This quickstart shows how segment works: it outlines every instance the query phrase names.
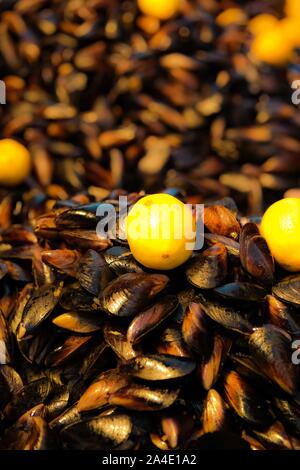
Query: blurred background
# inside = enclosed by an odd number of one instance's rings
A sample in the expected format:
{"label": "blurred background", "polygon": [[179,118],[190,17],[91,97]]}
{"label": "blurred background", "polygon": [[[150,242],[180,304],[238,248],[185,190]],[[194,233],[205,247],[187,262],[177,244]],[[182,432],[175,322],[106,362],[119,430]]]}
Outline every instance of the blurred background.
{"label": "blurred background", "polygon": [[[292,103],[293,83],[300,78],[300,0],[243,1],[187,0],[68,0],[1,0],[0,5],[0,78],[6,84],[6,105],[0,105],[0,138],[16,138],[28,148],[33,160],[33,173],[17,191],[27,191],[27,198],[67,199],[71,194],[82,193],[99,202],[119,187],[126,191],[161,191],[167,188],[175,188],[186,195],[190,202],[203,202],[233,196],[241,210],[248,214],[260,214],[266,206],[284,195],[300,195],[300,107]],[[7,192],[2,187],[1,196]]]}

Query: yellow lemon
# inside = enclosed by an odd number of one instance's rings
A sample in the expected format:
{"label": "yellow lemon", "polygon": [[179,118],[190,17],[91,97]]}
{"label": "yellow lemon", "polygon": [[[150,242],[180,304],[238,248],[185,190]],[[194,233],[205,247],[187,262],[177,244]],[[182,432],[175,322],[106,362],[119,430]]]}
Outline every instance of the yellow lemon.
{"label": "yellow lemon", "polygon": [[31,169],[31,159],[29,151],[20,143],[12,139],[4,139],[0,141],[0,185],[11,186],[15,186],[20,184],[26,180],[30,173]]}
{"label": "yellow lemon", "polygon": [[256,35],[262,33],[267,30],[270,29],[274,28],[278,23],[278,19],[273,15],[269,14],[259,14],[250,20],[249,25],[249,30],[250,30],[252,34]]}
{"label": "yellow lemon", "polygon": [[294,18],[286,18],[279,22],[280,27],[281,27],[284,32],[287,39],[292,42],[293,46],[296,47],[300,46],[300,15],[298,20]]}
{"label": "yellow lemon", "polygon": [[261,233],[266,240],[271,251],[276,261],[285,269],[292,272],[300,271],[300,198],[288,198],[280,200],[271,206],[264,214],[260,227]]}
{"label": "yellow lemon", "polygon": [[138,0],[138,5],[141,11],[146,15],[152,16],[157,18],[161,20],[165,20],[169,19],[179,12],[181,5],[181,0]]}
{"label": "yellow lemon", "polygon": [[292,55],[294,45],[292,41],[287,38],[284,30],[279,27],[275,27],[262,32],[255,37],[252,43],[251,50],[252,55],[258,60],[264,62],[277,66],[282,66],[286,64],[290,59]]}
{"label": "yellow lemon", "polygon": [[229,26],[233,24],[245,24],[247,21],[247,16],[243,10],[239,8],[228,8],[218,15],[216,19],[216,23],[221,27],[225,27]]}
{"label": "yellow lemon", "polygon": [[127,238],[132,254],[140,263],[149,268],[161,270],[170,270],[184,263],[191,256],[195,243],[195,222],[191,207],[186,205],[173,196],[166,194],[155,194],[144,197],[137,202],[130,211],[126,220],[126,230]]}
{"label": "yellow lemon", "polygon": [[300,19],[300,13],[299,4],[299,0],[286,0],[285,5],[285,12],[287,16],[296,18]]}

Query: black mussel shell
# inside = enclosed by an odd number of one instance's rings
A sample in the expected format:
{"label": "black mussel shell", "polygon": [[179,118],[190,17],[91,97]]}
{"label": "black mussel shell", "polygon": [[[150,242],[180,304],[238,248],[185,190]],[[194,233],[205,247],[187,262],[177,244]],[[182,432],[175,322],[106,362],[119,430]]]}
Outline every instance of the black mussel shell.
{"label": "black mussel shell", "polygon": [[72,449],[89,450],[108,450],[113,449],[127,441],[130,437],[133,429],[133,425],[132,418],[127,414],[119,412],[115,412],[107,416],[101,416],[87,419],[81,418],[81,420],[64,428],[61,432],[62,439],[67,443],[67,447]]}
{"label": "black mussel shell", "polygon": [[229,299],[250,302],[262,302],[267,294],[266,289],[261,286],[252,283],[244,282],[234,282],[215,288],[213,291],[222,297]]}
{"label": "black mussel shell", "polygon": [[100,221],[101,217],[97,216],[97,212],[100,208],[102,214],[111,210],[111,205],[104,203],[99,203],[95,202],[90,204],[78,206],[67,210],[58,215],[56,219],[56,224],[59,229],[63,229],[67,228],[73,229],[96,228],[97,223]]}
{"label": "black mussel shell", "polygon": [[247,318],[246,314],[239,309],[233,306],[229,305],[225,305],[216,300],[208,299],[205,301],[201,300],[200,304],[205,312],[210,318],[224,327],[230,330],[245,334],[249,334],[253,332],[253,327]]}
{"label": "black mussel shell", "polygon": [[169,280],[167,276],[160,274],[129,273],[120,276],[109,284],[99,297],[99,303],[102,309],[108,313],[108,314],[123,317],[134,316],[147,306],[157,294],[165,288]]}
{"label": "black mussel shell", "polygon": [[284,424],[290,432],[300,438],[300,407],[293,399],[284,397],[274,397],[273,402],[275,406],[275,411],[278,416],[283,422]]}
{"label": "black mussel shell", "polygon": [[80,259],[78,267],[77,278],[80,285],[90,293],[96,296],[98,296],[102,290],[106,287],[113,277],[113,275],[110,269],[103,256],[99,253],[94,250],[88,250]]}
{"label": "black mussel shell", "polygon": [[48,378],[44,377],[31,382],[23,387],[13,398],[4,409],[4,414],[7,420],[12,422],[19,418],[23,414],[35,406],[39,404],[44,402],[53,390],[53,382]]}
{"label": "black mussel shell", "polygon": [[193,360],[183,357],[177,357],[169,355],[154,355],[149,354],[147,355],[140,355],[125,364],[121,370],[126,370],[127,373],[135,377],[149,381],[157,381],[181,378],[192,373],[196,366],[195,362]]}
{"label": "black mussel shell", "polygon": [[140,348],[137,346],[134,347],[132,342],[128,340],[125,329],[120,327],[113,327],[108,325],[104,328],[103,335],[104,333],[104,338],[108,346],[110,346],[114,352],[121,360],[126,361],[132,359],[138,355]]}
{"label": "black mussel shell", "polygon": [[175,402],[179,394],[179,389],[163,389],[155,387],[150,387],[143,384],[132,384],[111,395],[109,401],[111,405],[114,405],[137,411],[156,411],[168,408]]}
{"label": "black mussel shell", "polygon": [[210,389],[205,400],[203,408],[203,429],[204,433],[208,433],[219,432],[226,430],[227,426],[227,415],[226,404],[220,394],[214,389]]}
{"label": "black mussel shell", "polygon": [[129,250],[128,247],[122,247],[113,247],[105,251],[104,255],[105,259],[108,264],[110,269],[116,274],[119,275],[129,273],[142,273],[145,271],[139,263],[138,263]]}
{"label": "black mussel shell", "polygon": [[77,311],[81,311],[85,312],[91,310],[91,311],[100,309],[98,299],[81,287],[79,283],[75,283],[67,286],[63,289],[61,297],[59,302],[62,308],[66,310]]}
{"label": "black mussel shell", "polygon": [[261,392],[256,390],[254,386],[234,370],[227,373],[224,379],[224,389],[225,399],[238,415],[244,420],[257,427],[266,427],[271,421],[271,417],[266,407],[262,405],[265,401],[262,397]]}
{"label": "black mussel shell", "polygon": [[203,289],[211,289],[223,284],[227,276],[227,252],[225,246],[221,244],[216,244],[192,258],[188,263],[186,270],[186,275],[189,282],[196,287]]}
{"label": "black mussel shell", "polygon": [[0,388],[1,392],[0,399],[0,409],[3,409],[7,404],[19,391],[23,387],[23,383],[21,378],[19,374],[11,366],[7,365],[0,365]]}
{"label": "black mussel shell", "polygon": [[281,300],[292,304],[296,306],[300,306],[300,275],[293,275],[287,277],[280,281],[273,287],[272,291],[275,296]]}
{"label": "black mussel shell", "polygon": [[118,369],[113,369],[104,372],[97,377],[94,381],[85,391],[81,397],[77,405],[77,409],[81,412],[99,409],[100,408],[108,404],[110,396],[114,393],[130,384],[131,380],[130,376],[124,372],[123,372]]}
{"label": "black mussel shell", "polygon": [[285,303],[275,297],[275,296],[269,295],[266,297],[269,321],[276,326],[282,328],[292,335],[296,335],[296,336],[300,334],[300,318],[299,313],[295,307],[291,304]]}
{"label": "black mussel shell", "polygon": [[64,313],[63,313],[53,319],[52,322],[54,324],[58,327],[63,329],[77,333],[86,334],[92,333],[101,329],[103,325],[103,321],[101,317],[94,313],[88,312],[83,312],[69,311]]}
{"label": "black mussel shell", "polygon": [[135,343],[139,342],[142,338],[148,334],[160,325],[164,321],[175,311],[178,306],[178,300],[176,296],[168,295],[163,297],[150,307],[145,310],[137,315],[132,321],[129,326],[127,333],[127,338],[130,342]]}
{"label": "black mussel shell", "polygon": [[226,338],[226,337],[215,334],[212,349],[210,354],[208,357],[204,357],[198,367],[198,376],[204,389],[209,390],[213,387],[218,378],[222,368],[223,363],[230,349],[232,342],[231,340]]}
{"label": "black mussel shell", "polygon": [[12,346],[10,334],[6,318],[0,310],[0,364],[10,364],[12,360]]}
{"label": "black mussel shell", "polygon": [[207,323],[207,317],[203,309],[199,303],[191,302],[187,307],[183,318],[182,325],[182,335],[184,340],[188,347],[191,351],[204,357],[208,356],[211,350],[212,346]]}
{"label": "black mussel shell", "polygon": [[24,309],[21,322],[17,332],[18,339],[23,339],[31,335],[35,330],[51,313],[60,300],[61,292],[62,294],[63,283],[59,283],[59,285],[46,285],[35,289],[32,296],[29,300]]}
{"label": "black mussel shell", "polygon": [[274,260],[266,241],[259,233],[258,227],[253,223],[247,223],[242,229],[240,236],[240,258],[243,268],[259,282],[264,285],[271,286],[275,283],[275,269]]}
{"label": "black mussel shell", "polygon": [[254,360],[263,373],[269,377],[274,382],[286,392],[293,395],[296,390],[298,378],[297,368],[292,362],[292,338],[283,330],[271,324],[267,324],[262,327],[256,329],[250,337],[249,342],[250,351]]}
{"label": "black mussel shell", "polygon": [[56,442],[54,436],[47,423],[44,417],[45,411],[44,405],[40,404],[19,418],[17,422],[10,428],[8,428],[0,441],[0,449],[5,450],[17,451],[18,450],[24,451],[25,450],[51,450],[56,448]]}

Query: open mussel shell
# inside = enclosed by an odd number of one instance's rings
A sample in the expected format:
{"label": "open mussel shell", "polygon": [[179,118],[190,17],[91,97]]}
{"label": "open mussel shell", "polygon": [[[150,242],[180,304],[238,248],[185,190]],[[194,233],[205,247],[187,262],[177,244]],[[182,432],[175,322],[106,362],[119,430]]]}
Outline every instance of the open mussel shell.
{"label": "open mussel shell", "polygon": [[120,276],[109,284],[99,297],[99,303],[101,308],[110,315],[114,315],[124,317],[134,316],[147,306],[156,295],[165,288],[169,280],[167,276],[161,274],[129,273]]}
{"label": "open mussel shell", "polygon": [[300,306],[300,274],[289,276],[280,281],[273,287],[272,291],[274,295],[282,301],[290,303],[296,306]]}
{"label": "open mussel shell", "polygon": [[243,226],[240,236],[240,257],[241,263],[244,269],[260,283],[267,286],[272,286],[275,281],[275,267],[274,260],[266,241],[260,234],[257,226],[253,223],[248,223]]}
{"label": "open mussel shell", "polygon": [[226,404],[219,393],[215,389],[210,389],[205,400],[203,407],[203,415],[202,419],[203,425],[203,429],[204,433],[211,433],[226,430],[227,424],[227,415]]}
{"label": "open mussel shell", "polygon": [[247,318],[246,314],[236,307],[230,305],[226,305],[216,300],[210,299],[204,299],[202,295],[200,304],[203,309],[208,316],[217,323],[230,330],[238,332],[244,334],[249,334],[253,332],[253,327]]}
{"label": "open mussel shell", "polygon": [[135,357],[141,353],[141,348],[135,345],[135,347],[128,339],[126,334],[126,330],[120,327],[115,327],[107,325],[104,329],[103,334],[104,334],[104,338],[108,346],[110,346],[117,356],[123,361],[127,361]]}
{"label": "open mussel shell", "polygon": [[163,297],[156,302],[150,307],[137,315],[132,321],[129,326],[127,333],[127,338],[129,342],[135,343],[139,342],[142,338],[148,334],[156,328],[174,312],[178,306],[178,300],[176,296],[168,295]]}
{"label": "open mussel shell", "polygon": [[292,362],[292,352],[291,348],[292,340],[288,333],[281,329],[271,324],[267,324],[262,327],[256,329],[251,335],[249,341],[249,345],[250,351],[255,362],[262,372],[286,392],[293,395],[296,390],[298,379],[297,369]]}
{"label": "open mussel shell", "polygon": [[176,400],[179,394],[179,389],[169,388],[148,387],[147,385],[135,383],[123,388],[109,397],[109,404],[123,407],[131,410],[140,411],[155,411],[165,409],[171,406]]}
{"label": "open mussel shell", "polygon": [[249,302],[262,302],[267,294],[266,289],[261,286],[252,283],[246,282],[234,282],[215,288],[213,291],[222,297],[228,299]]}
{"label": "open mussel shell", "polygon": [[177,357],[159,354],[161,355],[147,354],[149,355],[144,355],[138,356],[124,365],[121,370],[125,370],[129,374],[135,377],[149,381],[157,381],[181,378],[192,373],[196,366],[195,362],[190,359],[182,357]]}
{"label": "open mussel shell", "polygon": [[109,398],[112,394],[125,387],[129,385],[131,381],[129,375],[123,372],[118,369],[114,369],[101,373],[95,380],[87,389],[81,397],[77,405],[77,409],[81,412],[95,410],[100,408],[108,404]]}
{"label": "open mussel shell", "polygon": [[18,339],[24,339],[32,334],[35,330],[51,313],[59,301],[62,292],[63,284],[62,282],[57,285],[47,285],[35,289],[32,296],[29,300],[24,309],[21,322],[18,329],[17,334]]}
{"label": "open mussel shell", "polygon": [[272,418],[267,408],[263,406],[262,394],[255,389],[252,384],[234,370],[230,370],[225,376],[223,386],[224,384],[224,395],[227,402],[242,419],[257,427],[264,427],[271,423]]}
{"label": "open mussel shell", "polygon": [[186,270],[186,275],[189,282],[196,287],[203,289],[211,289],[223,284],[227,276],[227,252],[225,246],[221,244],[216,244],[192,258],[188,263]]}
{"label": "open mussel shell", "polygon": [[206,315],[199,303],[191,302],[186,309],[183,319],[182,324],[182,336],[188,347],[191,351],[204,357],[208,356],[212,348],[210,336],[209,334]]}

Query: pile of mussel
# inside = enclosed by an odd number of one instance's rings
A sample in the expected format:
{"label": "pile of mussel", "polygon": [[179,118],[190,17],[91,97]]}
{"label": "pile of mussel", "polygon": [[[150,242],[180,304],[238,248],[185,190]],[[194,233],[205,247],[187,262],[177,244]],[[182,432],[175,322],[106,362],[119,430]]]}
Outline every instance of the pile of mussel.
{"label": "pile of mussel", "polygon": [[[105,201],[95,202],[80,194],[67,200],[22,202],[7,195],[0,204],[0,310],[0,448],[13,450],[82,449],[155,450],[233,448],[261,450],[280,449],[300,449],[300,405],[297,339],[300,335],[300,274],[289,275],[276,265],[254,220],[240,216],[233,200],[226,198],[204,207],[205,246],[184,265],[170,272],[154,272],[143,267],[131,255],[126,241],[98,235],[95,229],[98,223],[97,208],[99,204],[117,204],[118,193],[114,190]],[[129,194],[128,205],[133,204],[143,194]]]}

